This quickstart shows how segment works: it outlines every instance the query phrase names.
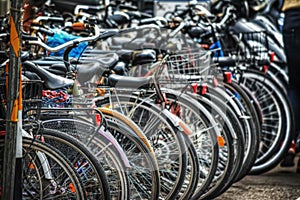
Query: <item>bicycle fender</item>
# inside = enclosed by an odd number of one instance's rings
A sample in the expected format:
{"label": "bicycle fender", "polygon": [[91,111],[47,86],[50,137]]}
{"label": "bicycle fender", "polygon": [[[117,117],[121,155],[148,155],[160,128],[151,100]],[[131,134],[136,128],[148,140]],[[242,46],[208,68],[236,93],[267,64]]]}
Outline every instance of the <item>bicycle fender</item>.
{"label": "bicycle fender", "polygon": [[177,116],[171,113],[169,110],[165,109],[161,112],[165,114],[174,126],[178,128],[178,129],[182,131],[187,135],[191,135],[192,133],[192,131],[188,125],[182,120]]}
{"label": "bicycle fender", "polygon": [[128,159],[124,151],[123,150],[123,149],[117,141],[113,136],[108,130],[104,130],[104,127],[101,127],[99,131],[99,135],[100,134],[108,140],[109,140],[112,145],[116,148],[121,157],[123,162],[124,162],[125,167],[129,168],[131,167]]}

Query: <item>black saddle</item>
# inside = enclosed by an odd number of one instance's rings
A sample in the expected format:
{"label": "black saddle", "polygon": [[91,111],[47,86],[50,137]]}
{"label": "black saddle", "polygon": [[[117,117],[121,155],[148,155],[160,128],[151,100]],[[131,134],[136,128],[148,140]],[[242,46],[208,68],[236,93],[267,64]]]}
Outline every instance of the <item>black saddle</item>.
{"label": "black saddle", "polygon": [[57,89],[66,89],[71,87],[74,85],[74,81],[70,79],[65,78],[52,73],[33,63],[28,61],[24,61],[23,64],[24,69],[25,69],[36,74],[40,79],[44,81],[44,89],[56,90]]}
{"label": "black saddle", "polygon": [[138,89],[144,88],[146,89],[151,87],[153,78],[151,77],[134,77],[124,76],[113,74],[111,74],[108,78],[108,86],[113,87],[127,88]]}

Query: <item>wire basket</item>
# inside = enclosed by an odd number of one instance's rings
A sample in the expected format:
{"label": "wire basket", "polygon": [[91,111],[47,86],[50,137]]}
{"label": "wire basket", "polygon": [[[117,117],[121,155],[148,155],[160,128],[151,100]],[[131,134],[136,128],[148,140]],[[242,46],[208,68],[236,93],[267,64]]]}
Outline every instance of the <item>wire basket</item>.
{"label": "wire basket", "polygon": [[192,51],[182,51],[175,54],[169,56],[164,60],[162,61],[160,71],[158,78],[160,84],[165,87],[172,88],[182,88],[182,86],[196,81],[197,82],[204,79],[209,75],[211,67],[211,51],[195,50]]}
{"label": "wire basket", "polygon": [[42,97],[43,81],[39,80],[25,80],[27,81],[22,81],[22,87],[23,107],[23,117],[25,118],[29,116],[36,118],[34,119],[39,119],[40,114],[42,105]]}
{"label": "wire basket", "polygon": [[233,47],[229,48],[225,48],[224,51],[226,55],[236,55],[240,63],[244,63],[251,67],[258,67],[269,63],[270,57],[269,53],[270,53],[269,47],[268,34],[266,31],[256,31],[254,32],[241,32],[234,36],[238,37],[235,39],[239,41]]}
{"label": "wire basket", "polygon": [[[42,83],[44,83],[40,80],[25,80],[27,81],[22,81],[22,95],[23,101],[22,99],[23,111],[23,118],[27,118],[30,114],[30,116],[34,116],[35,118],[39,117],[42,103]],[[7,95],[7,90],[5,78],[1,78],[3,79],[0,79],[0,99],[1,103],[0,110],[1,111],[0,118],[5,119],[7,110],[6,111]]]}

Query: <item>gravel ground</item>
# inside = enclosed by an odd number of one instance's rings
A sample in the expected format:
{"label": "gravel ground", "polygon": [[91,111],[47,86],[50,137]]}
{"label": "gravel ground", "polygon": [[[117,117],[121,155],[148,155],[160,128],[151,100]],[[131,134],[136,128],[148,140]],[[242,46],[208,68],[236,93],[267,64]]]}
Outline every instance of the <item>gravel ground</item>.
{"label": "gravel ground", "polygon": [[296,166],[294,167],[283,168],[278,165],[276,168],[267,173],[261,175],[251,176],[247,176],[240,181],[234,184],[223,194],[215,200],[300,200],[300,173],[296,173]]}

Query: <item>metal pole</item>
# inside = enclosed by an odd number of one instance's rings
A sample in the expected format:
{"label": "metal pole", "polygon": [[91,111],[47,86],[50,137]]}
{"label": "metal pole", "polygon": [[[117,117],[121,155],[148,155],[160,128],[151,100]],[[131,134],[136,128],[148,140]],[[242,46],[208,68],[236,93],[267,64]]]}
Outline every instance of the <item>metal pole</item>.
{"label": "metal pole", "polygon": [[4,152],[3,174],[2,199],[5,200],[21,199],[22,195],[21,185],[22,171],[18,171],[16,174],[16,169],[20,170],[20,158],[16,159],[16,155],[22,151],[22,147],[19,145],[17,145],[17,140],[20,140],[18,135],[18,121],[19,99],[19,94],[20,86],[19,88],[20,78],[20,68],[21,62],[20,58],[21,30],[21,19],[22,14],[21,9],[23,2],[22,0],[11,0],[10,13],[10,60],[8,70],[8,85],[6,126],[6,130]]}
{"label": "metal pole", "polygon": [[0,0],[0,16],[3,16],[7,14],[9,6],[9,0]]}

